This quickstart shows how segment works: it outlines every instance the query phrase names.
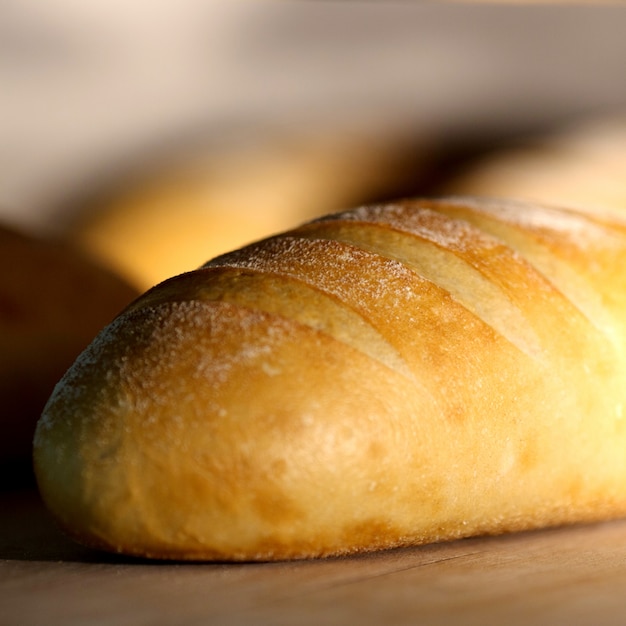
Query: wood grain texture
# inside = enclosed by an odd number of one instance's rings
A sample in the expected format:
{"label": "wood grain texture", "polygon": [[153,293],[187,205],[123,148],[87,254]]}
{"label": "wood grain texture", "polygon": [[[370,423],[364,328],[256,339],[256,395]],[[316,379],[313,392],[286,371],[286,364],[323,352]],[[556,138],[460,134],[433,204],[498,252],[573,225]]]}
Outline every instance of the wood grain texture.
{"label": "wood grain texture", "polygon": [[626,611],[626,521],[483,538],[368,554],[356,557],[295,562],[242,564],[157,563],[104,555],[73,544],[59,533],[34,493],[0,493],[0,625],[5,626],[69,626],[87,624],[125,626],[149,624],[154,626],[216,624],[227,626],[262,625],[376,624],[481,625],[623,625]]}

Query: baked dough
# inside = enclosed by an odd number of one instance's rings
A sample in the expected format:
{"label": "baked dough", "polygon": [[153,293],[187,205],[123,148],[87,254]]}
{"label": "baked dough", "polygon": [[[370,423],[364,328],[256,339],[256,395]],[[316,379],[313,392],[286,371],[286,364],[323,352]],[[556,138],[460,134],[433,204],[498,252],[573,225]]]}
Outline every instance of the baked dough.
{"label": "baked dough", "polygon": [[[2,474],[14,471],[13,463],[21,460],[30,463],[35,426],[47,399],[61,376],[101,329],[113,319],[139,293],[121,279],[64,244],[17,231],[7,226],[0,226],[0,317],[0,433],[0,463]],[[3,475],[1,480],[11,482],[12,477]]]}
{"label": "baked dough", "polygon": [[97,337],[56,387],[36,431],[34,463],[43,498],[66,532],[88,545],[128,554],[171,559],[259,560],[334,555],[616,517],[626,514],[626,433],[624,377],[626,366],[626,224],[593,215],[513,202],[450,198],[365,207],[328,217],[215,259],[202,268],[168,280],[143,295]]}

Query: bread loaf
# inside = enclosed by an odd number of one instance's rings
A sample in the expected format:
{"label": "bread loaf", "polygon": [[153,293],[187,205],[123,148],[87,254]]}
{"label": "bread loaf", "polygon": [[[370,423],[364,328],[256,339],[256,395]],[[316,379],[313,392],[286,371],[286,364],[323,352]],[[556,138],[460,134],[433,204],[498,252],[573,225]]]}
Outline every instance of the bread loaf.
{"label": "bread loaf", "polygon": [[212,260],[202,268],[168,280],[139,298],[99,335],[58,384],[38,425],[34,448],[35,466],[43,498],[66,531],[85,544],[124,553],[158,558],[240,560],[297,558],[332,555],[617,517],[626,514],[626,360],[626,225],[597,216],[506,201],[447,198],[366,207],[326,217]]}

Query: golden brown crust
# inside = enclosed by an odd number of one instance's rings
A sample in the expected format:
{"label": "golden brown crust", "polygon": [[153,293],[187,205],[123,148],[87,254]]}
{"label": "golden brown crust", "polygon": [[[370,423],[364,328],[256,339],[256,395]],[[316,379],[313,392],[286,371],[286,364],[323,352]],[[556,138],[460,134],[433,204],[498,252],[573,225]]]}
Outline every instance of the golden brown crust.
{"label": "golden brown crust", "polygon": [[625,227],[580,214],[522,205],[451,199],[442,201],[413,201],[337,214],[215,259],[199,270],[166,281],[135,302],[94,341],[58,385],[39,424],[35,445],[35,466],[44,500],[70,533],[92,546],[157,558],[240,560],[323,556],[626,515],[626,471],[623,375],[625,368],[625,300],[626,280],[614,267],[626,261]]}

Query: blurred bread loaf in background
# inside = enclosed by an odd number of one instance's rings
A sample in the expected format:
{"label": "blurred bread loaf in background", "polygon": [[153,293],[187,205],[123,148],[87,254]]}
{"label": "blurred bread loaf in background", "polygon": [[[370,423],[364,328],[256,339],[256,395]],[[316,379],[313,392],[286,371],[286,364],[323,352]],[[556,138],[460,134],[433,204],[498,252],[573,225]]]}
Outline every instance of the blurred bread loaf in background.
{"label": "blurred bread loaf in background", "polygon": [[76,203],[66,229],[67,238],[90,256],[119,273],[142,290],[177,274],[197,268],[212,257],[299,224],[316,216],[390,193],[416,174],[421,153],[402,142],[318,133],[311,136],[301,132],[256,136],[228,143],[193,141],[131,163],[127,170],[99,185]]}
{"label": "blurred bread loaf in background", "polygon": [[392,198],[402,194],[435,193],[515,198],[566,207],[596,210],[626,210],[626,117],[587,118],[522,135],[516,140],[502,138],[487,150],[478,140],[465,147],[465,154],[457,154],[455,144],[421,145],[416,137],[373,137],[303,132],[259,135],[227,142],[194,140],[132,162],[75,201],[65,228],[67,239],[99,263],[110,268],[142,291],[176,274],[195,269],[214,256],[297,225],[312,218],[363,203]]}
{"label": "blurred bread loaf in background", "polygon": [[584,118],[567,124],[557,125],[548,131],[532,133],[516,141],[504,142],[496,146],[487,154],[467,160],[457,173],[443,183],[441,192],[490,196],[511,197],[567,207],[606,211],[626,212],[626,116],[614,115]]}
{"label": "blurred bread loaf in background", "polygon": [[505,197],[596,211],[626,211],[626,116],[608,116],[582,116],[573,122],[557,124],[542,132],[535,130],[513,139],[503,137],[486,149],[478,139],[459,152],[454,142],[437,146],[419,143],[418,138],[372,137],[297,133],[256,137],[224,144],[191,144],[142,161],[83,201],[66,230],[71,242],[143,290],[169,277],[193,269],[214,256],[297,225],[312,218],[358,204],[390,199],[403,194],[426,193]]}
{"label": "blurred bread loaf in background", "polygon": [[35,424],[56,382],[98,331],[113,319],[137,294],[137,290],[110,271],[89,260],[85,255],[59,242],[37,237],[0,225],[0,319],[0,481],[2,485],[28,480],[32,440]]}

